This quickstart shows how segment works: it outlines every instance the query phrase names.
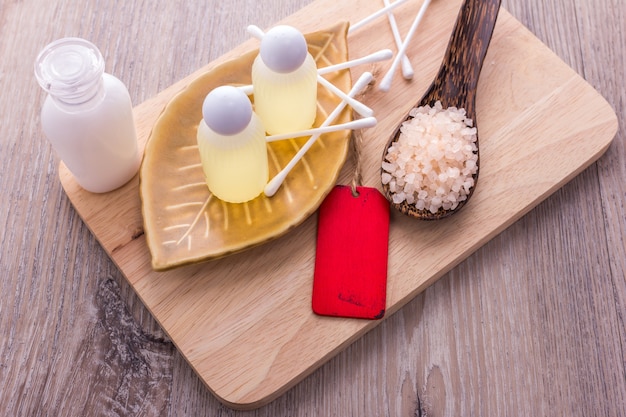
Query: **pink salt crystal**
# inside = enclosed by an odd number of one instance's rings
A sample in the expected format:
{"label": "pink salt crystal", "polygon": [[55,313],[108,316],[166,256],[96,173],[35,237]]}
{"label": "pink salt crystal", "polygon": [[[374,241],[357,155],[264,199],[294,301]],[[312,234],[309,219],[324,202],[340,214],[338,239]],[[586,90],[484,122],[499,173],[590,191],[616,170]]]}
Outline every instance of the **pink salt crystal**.
{"label": "pink salt crystal", "polygon": [[391,163],[387,162],[383,162],[382,164],[382,168],[386,171],[392,173],[395,171],[395,165]]}
{"label": "pink salt crystal", "polygon": [[389,185],[389,190],[393,195],[394,201],[405,201],[409,204],[414,204],[418,210],[428,209],[435,212],[442,207],[447,210],[458,206],[458,201],[465,200],[474,183],[473,177],[477,169],[476,141],[475,128],[471,128],[473,121],[465,117],[465,110],[452,108],[443,109],[439,101],[433,107],[427,106],[412,109],[410,113],[413,118],[403,124],[398,140],[390,147],[383,163],[383,183]]}
{"label": "pink salt crystal", "polygon": [[405,194],[402,192],[400,192],[393,195],[393,201],[395,204],[399,204],[403,202],[405,199]]}

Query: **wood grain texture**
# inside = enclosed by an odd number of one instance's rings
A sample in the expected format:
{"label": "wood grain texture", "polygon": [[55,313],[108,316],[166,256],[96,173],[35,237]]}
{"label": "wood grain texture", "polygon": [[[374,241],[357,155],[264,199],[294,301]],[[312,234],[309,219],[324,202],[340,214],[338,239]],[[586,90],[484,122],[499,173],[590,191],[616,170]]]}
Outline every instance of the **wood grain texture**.
{"label": "wood grain texture", "polygon": [[[141,103],[247,39],[246,33],[232,30],[252,22],[264,28],[306,5],[307,1],[205,3],[137,1],[122,4],[108,0],[83,2],[23,0],[0,3],[0,51],[4,59],[0,67],[0,84],[4,87],[0,108],[0,155],[3,165],[0,182],[4,197],[0,205],[0,285],[4,295],[0,300],[0,415],[182,415],[195,416],[240,415],[410,416],[421,415],[534,415],[625,416],[626,266],[626,152],[622,128],[604,156],[598,161],[439,280],[435,284],[278,399],[255,412],[235,412],[219,404],[176,351],[69,203],[58,181],[57,160],[40,133],[38,114],[43,97],[32,75],[32,63],[39,49],[47,42],[65,35],[84,36],[102,46],[108,69],[128,84],[134,103]],[[626,35],[621,28],[626,16],[626,4],[617,0],[577,0],[558,2],[502,0],[505,7],[607,98],[623,121],[626,115],[622,82],[626,79]],[[126,352],[131,352],[143,365],[128,373]]]}

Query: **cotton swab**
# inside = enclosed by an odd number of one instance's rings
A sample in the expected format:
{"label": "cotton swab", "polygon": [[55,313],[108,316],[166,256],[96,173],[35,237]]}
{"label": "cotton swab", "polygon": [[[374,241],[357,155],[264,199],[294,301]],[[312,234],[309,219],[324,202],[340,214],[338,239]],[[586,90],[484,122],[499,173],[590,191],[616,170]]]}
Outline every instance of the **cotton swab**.
{"label": "cotton swab", "polygon": [[376,117],[366,117],[368,118],[358,119],[350,122],[305,130],[296,132],[266,136],[266,141],[271,142],[293,138],[296,138],[314,135],[315,134],[319,135],[344,130],[353,130],[374,127],[377,123]]}
{"label": "cotton swab", "polygon": [[[373,110],[362,103],[349,96],[344,92],[318,74],[317,77],[318,82],[324,86],[338,96],[344,100],[359,113],[362,117],[369,117],[373,115]],[[258,39],[262,39],[265,35],[263,31],[257,26],[253,25],[249,25],[247,29],[250,34]]]}
{"label": "cotton swab", "polygon": [[348,95],[333,84],[318,74],[318,82],[329,90],[336,95],[347,102],[357,113],[363,117],[370,117],[374,114],[373,110],[364,104],[353,98]]}
{"label": "cotton swab", "polygon": [[345,69],[351,68],[358,65],[371,63],[378,62],[390,59],[393,57],[393,52],[389,49],[383,49],[378,51],[360,58],[355,59],[332,65],[324,67],[318,69],[318,74],[323,75],[333,72]]}
{"label": "cotton swab", "polygon": [[249,25],[247,28],[248,33],[254,37],[260,40],[264,37],[265,34],[264,31],[257,26],[255,25]]}
{"label": "cotton swab", "polygon": [[416,30],[420,23],[431,0],[425,0],[410,28],[409,31],[390,68],[379,84],[379,90],[386,92],[389,91],[392,82],[393,76],[402,58],[405,54],[409,44]]}
{"label": "cotton swab", "polygon": [[380,9],[372,14],[351,26],[348,30],[348,34],[349,34],[367,24],[374,20],[404,3],[409,0],[399,0],[385,7]]}
{"label": "cotton swab", "polygon": [[[395,17],[392,11],[388,11],[387,14],[392,33],[398,50],[402,47],[402,41],[397,24]],[[408,58],[406,54],[402,58],[402,71],[403,77],[407,80],[411,80],[414,75],[414,71]],[[387,0],[383,0],[385,6],[389,6],[391,3]]]}
{"label": "cotton swab", "polygon": [[[389,49],[383,49],[363,57],[324,67],[318,69],[318,75],[324,75],[333,72],[351,68],[359,65],[373,63],[391,59],[393,56],[393,52]],[[248,95],[253,94],[253,86],[251,85],[238,86]]]}
{"label": "cotton swab", "polygon": [[[321,134],[312,135],[303,146],[283,169],[269,181],[264,190],[265,195],[269,197],[273,196],[278,190],[284,181],[286,177],[293,168],[313,145]],[[373,80],[373,75],[365,71],[353,86],[347,96],[354,97],[366,87]],[[325,127],[330,125],[340,114],[348,103],[346,100],[342,100],[342,102],[336,107],[322,124],[320,127]]]}

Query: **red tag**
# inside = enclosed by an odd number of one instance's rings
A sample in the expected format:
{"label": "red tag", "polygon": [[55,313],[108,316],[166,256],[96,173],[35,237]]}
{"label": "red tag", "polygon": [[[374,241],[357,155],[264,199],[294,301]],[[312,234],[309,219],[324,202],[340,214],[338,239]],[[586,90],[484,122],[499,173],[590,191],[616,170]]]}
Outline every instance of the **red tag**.
{"label": "red tag", "polygon": [[336,186],[320,206],[318,218],[318,230],[312,300],[312,307],[315,314],[332,316],[371,319],[379,319],[384,316],[386,305],[386,296],[389,220],[389,203],[377,189],[366,187],[357,187],[358,196],[354,197],[350,186]]}

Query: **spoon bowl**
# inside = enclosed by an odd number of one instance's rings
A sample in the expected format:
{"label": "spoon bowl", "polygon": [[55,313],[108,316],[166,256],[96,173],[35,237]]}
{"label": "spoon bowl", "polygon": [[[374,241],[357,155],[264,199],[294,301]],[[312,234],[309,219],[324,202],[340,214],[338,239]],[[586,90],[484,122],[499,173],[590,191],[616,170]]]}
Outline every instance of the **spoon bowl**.
{"label": "spoon bowl", "polygon": [[[477,128],[475,102],[477,86],[480,73],[493,32],[500,7],[501,0],[465,0],[461,7],[445,54],[440,68],[428,90],[415,106],[434,106],[435,102],[440,101],[444,109],[452,107],[465,109],[467,118],[472,119]],[[390,202],[393,208],[408,216],[420,219],[431,220],[442,219],[460,210],[469,200],[472,195],[477,183],[479,162],[474,176],[474,184],[470,189],[466,199],[462,201],[453,209],[440,209],[434,213],[427,209],[418,209],[414,204],[410,204],[405,201],[401,203],[394,203],[392,193],[388,184],[383,184],[383,193]],[[407,114],[399,124],[386,145],[383,155],[383,161],[389,147],[398,140],[402,124],[413,117]],[[475,152],[478,157],[478,137]],[[381,169],[381,175],[385,172]]]}

